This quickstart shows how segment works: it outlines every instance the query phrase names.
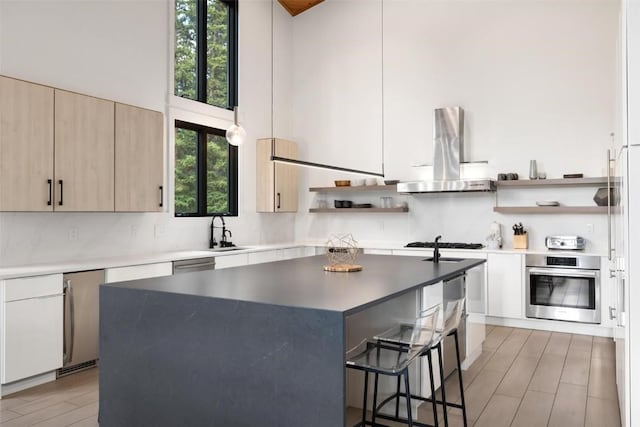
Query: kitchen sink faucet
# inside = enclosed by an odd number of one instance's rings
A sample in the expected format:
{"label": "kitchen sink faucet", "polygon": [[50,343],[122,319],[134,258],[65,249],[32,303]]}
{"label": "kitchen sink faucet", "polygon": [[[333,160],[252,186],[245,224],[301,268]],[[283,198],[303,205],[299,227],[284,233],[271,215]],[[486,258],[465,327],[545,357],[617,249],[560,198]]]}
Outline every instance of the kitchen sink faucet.
{"label": "kitchen sink faucet", "polygon": [[227,240],[227,234],[232,237],[231,231],[226,228],[225,222],[223,217],[219,215],[214,215],[211,222],[210,227],[210,231],[209,248],[211,249],[218,245],[218,243],[215,238],[214,233],[214,228],[221,228],[215,226],[214,223],[216,218],[220,218],[222,223],[222,227],[221,240],[219,244],[220,248],[231,247],[236,246],[231,242]]}
{"label": "kitchen sink faucet", "polygon": [[439,235],[435,238],[434,243],[433,262],[434,263],[439,263],[440,258],[439,245],[439,240],[440,240],[442,236],[440,235]]}

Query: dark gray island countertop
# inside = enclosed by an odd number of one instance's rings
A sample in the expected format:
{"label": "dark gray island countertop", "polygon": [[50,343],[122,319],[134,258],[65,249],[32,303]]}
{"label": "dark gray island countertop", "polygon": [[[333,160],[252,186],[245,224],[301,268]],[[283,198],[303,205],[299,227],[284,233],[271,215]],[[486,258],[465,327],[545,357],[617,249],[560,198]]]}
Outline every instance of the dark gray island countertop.
{"label": "dark gray island countertop", "polygon": [[387,329],[398,318],[410,318],[416,315],[423,288],[457,276],[483,263],[485,259],[467,259],[457,262],[435,264],[418,257],[375,255],[361,255],[357,261],[365,269],[352,273],[324,272],[325,256],[317,256],[217,270],[102,285],[100,291],[100,424],[105,427],[146,425],[163,426],[190,425],[280,427],[284,426],[339,427],[345,423],[348,387],[345,370],[345,350],[361,331],[353,329],[352,324],[364,321],[368,335]]}
{"label": "dark gray island countertop", "polygon": [[109,284],[103,286],[128,288],[158,292],[164,292],[204,297],[230,299],[249,302],[280,305],[291,307],[336,311],[349,315],[408,291],[449,279],[485,262],[485,259],[467,259],[457,262],[443,262],[435,264],[419,257],[376,255],[360,255],[356,262],[364,267],[362,271],[350,273],[339,273],[325,272],[326,257],[320,255],[310,257],[203,272]]}

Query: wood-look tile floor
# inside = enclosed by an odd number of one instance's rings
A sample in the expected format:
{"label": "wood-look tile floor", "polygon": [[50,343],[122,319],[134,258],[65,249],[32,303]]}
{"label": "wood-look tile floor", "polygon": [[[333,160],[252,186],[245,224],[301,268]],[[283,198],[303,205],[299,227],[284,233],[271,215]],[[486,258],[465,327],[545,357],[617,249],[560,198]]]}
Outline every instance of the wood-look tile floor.
{"label": "wood-look tile floor", "polygon": [[[495,326],[487,326],[487,334],[482,353],[463,375],[468,423],[469,427],[545,427],[619,427],[620,423],[615,376],[615,348],[612,339],[597,337]],[[457,374],[452,374],[445,384],[446,399],[460,403]],[[422,404],[418,409],[418,421],[433,423],[431,404]],[[450,426],[463,426],[460,410],[450,408],[448,414]],[[349,407],[347,425],[352,426],[359,421],[362,411]],[[404,425],[385,421],[385,425],[393,427]],[[439,409],[439,420],[442,426],[443,417]]]}
{"label": "wood-look tile floor", "polygon": [[0,400],[0,427],[32,426],[61,427],[66,426],[84,427],[89,426],[97,426],[98,404],[98,369],[94,368],[64,377],[52,382],[10,395]]}
{"label": "wood-look tile floor", "polygon": [[[469,426],[480,427],[514,426],[518,427],[551,426],[620,427],[615,376],[615,349],[612,339],[532,330],[488,326],[483,352],[472,366],[463,374]],[[0,399],[0,426],[97,426],[98,402],[98,369],[91,369]],[[455,373],[447,381],[445,388],[448,400],[459,402],[459,389]],[[448,410],[450,426],[463,426],[460,411],[452,408]],[[431,405],[422,405],[418,411],[418,420],[432,422]],[[349,427],[359,420],[360,411],[350,408],[348,412]],[[400,424],[385,422],[389,426],[400,426]]]}

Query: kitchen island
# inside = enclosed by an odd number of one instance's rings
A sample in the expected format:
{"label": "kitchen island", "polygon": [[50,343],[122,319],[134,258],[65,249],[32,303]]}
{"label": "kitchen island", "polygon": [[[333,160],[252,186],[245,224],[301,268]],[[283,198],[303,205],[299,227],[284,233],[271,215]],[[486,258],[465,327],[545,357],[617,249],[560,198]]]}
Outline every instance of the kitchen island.
{"label": "kitchen island", "polygon": [[322,271],[326,258],[318,256],[233,268],[103,285],[100,290],[100,423],[104,426],[148,425],[271,426],[344,426],[346,401],[346,379],[344,354],[349,340],[349,320],[386,306],[390,309],[374,314],[378,328],[392,324],[398,317],[413,318],[418,310],[417,295],[423,288],[457,276],[486,261],[480,259],[434,264],[415,257],[363,255],[357,259],[365,270],[354,273],[330,273]]}

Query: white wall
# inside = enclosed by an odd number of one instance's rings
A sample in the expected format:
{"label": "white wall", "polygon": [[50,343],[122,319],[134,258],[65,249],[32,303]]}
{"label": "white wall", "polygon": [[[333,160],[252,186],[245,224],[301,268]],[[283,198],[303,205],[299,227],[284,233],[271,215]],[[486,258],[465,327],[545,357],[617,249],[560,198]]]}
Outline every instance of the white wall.
{"label": "white wall", "polygon": [[[1,0],[0,5],[0,74],[6,75],[165,112],[168,132],[166,136],[168,200],[172,206],[173,172],[173,136],[171,123],[175,117],[202,119],[202,112],[168,108],[169,41],[171,36],[170,3],[164,0],[116,1],[110,0]],[[0,213],[0,266],[130,254],[177,249],[203,249],[208,245],[208,220],[204,218],[174,218],[172,211],[165,213],[134,214]],[[270,61],[270,43],[271,23],[270,2],[258,0],[243,1],[240,6],[240,51],[239,62],[240,120],[248,133],[247,144],[239,149],[239,216],[226,221],[236,244],[284,242],[293,240],[292,215],[255,214],[255,139],[270,134],[270,74],[262,72]],[[222,118],[210,119],[223,128],[228,126],[230,115],[221,114]]]}
{"label": "white wall", "polygon": [[[387,178],[414,179],[427,171],[410,165],[431,161],[432,109],[444,105],[461,105],[466,109],[468,159],[490,161],[486,173],[511,172],[528,175],[528,160],[535,158],[550,178],[572,171],[594,176],[602,174],[609,132],[614,128],[614,97],[618,2],[611,0],[557,1],[493,0],[384,0],[384,14],[378,1],[328,0],[292,19],[275,4],[274,135],[298,140],[302,157],[340,165],[375,170],[380,166],[383,122]],[[410,203],[410,214],[348,215],[307,214],[316,197],[306,190],[310,185],[328,185],[339,175],[317,171],[302,171],[299,214],[255,214],[255,138],[271,136],[271,2],[264,0],[240,0],[240,121],[248,132],[248,143],[240,149],[240,216],[227,221],[237,243],[257,243],[326,238],[329,232],[350,231],[360,240],[411,241],[444,234],[446,240],[483,241],[494,219],[508,226],[519,220],[528,225],[537,247],[546,233],[577,233],[594,242],[595,250],[603,250],[606,222],[604,216],[511,216],[491,213],[495,195],[395,196]],[[0,73],[166,112],[167,123],[179,115],[202,118],[202,112],[167,108],[167,80],[169,65],[170,10],[165,0],[112,1],[108,0],[1,0],[0,5]],[[172,214],[71,214],[1,213],[0,218],[0,265],[207,247],[207,219],[175,219]],[[580,197],[590,204],[590,196],[576,190],[566,194],[529,194],[547,200]],[[172,188],[172,134],[167,132],[167,184]],[[384,122],[382,118],[381,20],[384,15]],[[213,120],[224,125],[231,116],[223,115]],[[379,195],[359,199],[376,203]],[[587,224],[594,224],[594,233],[587,233]]]}
{"label": "white wall", "polygon": [[[581,171],[586,176],[605,175],[606,150],[610,142],[609,133],[616,129],[616,49],[619,3],[612,0],[478,0],[384,0],[384,66],[372,59],[362,67],[336,74],[324,73],[321,79],[302,78],[316,62],[317,53],[338,49],[342,58],[379,56],[379,46],[350,39],[336,47],[336,41],[326,34],[344,34],[343,9],[355,27],[376,39],[381,32],[371,18],[380,2],[370,2],[360,21],[349,14],[362,3],[355,0],[333,0],[305,12],[304,19],[294,23],[295,54],[293,68],[294,80],[305,82],[296,86],[295,102],[324,97],[332,88],[377,81],[384,69],[384,165],[387,179],[409,180],[429,177],[429,169],[410,166],[432,161],[433,108],[460,105],[466,110],[465,160],[489,160],[484,175],[494,177],[497,172],[515,172],[526,179],[530,159],[535,159],[550,179]],[[483,242],[492,221],[502,222],[509,230],[512,223],[521,221],[531,230],[532,246],[542,247],[545,234],[576,233],[592,241],[591,249],[603,252],[606,246],[606,218],[602,215],[502,215],[492,213],[495,195],[443,195],[395,197],[410,202],[410,214],[349,215],[299,214],[296,237],[323,239],[331,232],[352,232],[359,240],[426,240],[443,233],[444,239]],[[361,155],[348,157],[349,167],[366,168],[373,152],[379,151],[379,141],[371,136],[371,129],[380,129],[380,116],[359,121],[345,114],[338,117],[321,116],[323,123],[317,124],[317,112],[295,104],[293,118],[296,137],[306,145],[307,160],[321,159],[329,163],[344,165],[343,148]],[[537,200],[557,200],[568,205],[590,205],[595,188],[546,192],[526,192],[529,206]],[[314,205],[314,197],[305,187],[331,185],[337,174],[314,171],[306,173],[301,193],[301,211]],[[362,134],[342,139],[331,138],[344,124]],[[370,98],[350,99],[349,109],[369,109]],[[517,194],[500,192],[501,204],[524,203]],[[381,193],[370,197],[361,196],[359,201],[377,203]],[[328,195],[329,202],[344,195]],[[308,45],[308,54],[298,54]]]}

